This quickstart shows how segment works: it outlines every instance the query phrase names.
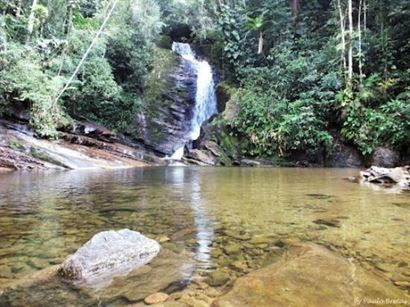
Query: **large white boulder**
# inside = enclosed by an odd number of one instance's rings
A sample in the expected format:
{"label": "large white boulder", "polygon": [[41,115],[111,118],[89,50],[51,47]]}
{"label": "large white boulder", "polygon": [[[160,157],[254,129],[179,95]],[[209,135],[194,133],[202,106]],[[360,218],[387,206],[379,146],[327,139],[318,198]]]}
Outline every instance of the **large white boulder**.
{"label": "large white boulder", "polygon": [[133,270],[150,262],[160,251],[160,245],[154,240],[148,238],[138,232],[127,229],[116,231],[106,231],[98,233],[83,246],[74,254],[68,257],[59,268],[59,275],[66,279],[89,286],[96,287],[110,282],[113,277],[125,275]]}

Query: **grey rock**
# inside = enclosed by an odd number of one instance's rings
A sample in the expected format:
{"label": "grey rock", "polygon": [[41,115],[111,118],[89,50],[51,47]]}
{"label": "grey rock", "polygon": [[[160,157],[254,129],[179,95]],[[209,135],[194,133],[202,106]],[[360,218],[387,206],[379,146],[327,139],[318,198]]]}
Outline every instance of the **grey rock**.
{"label": "grey rock", "polygon": [[59,269],[59,275],[66,279],[74,281],[77,284],[83,284],[90,287],[99,288],[109,284],[114,277],[126,275],[131,271],[148,263],[160,252],[160,245],[155,241],[144,236],[138,232],[132,231],[128,229],[124,229],[119,231],[106,231],[97,234],[75,253],[66,259]]}
{"label": "grey rock", "polygon": [[222,155],[222,151],[220,147],[216,143],[212,141],[207,140],[203,142],[203,144],[204,148],[208,150],[216,157],[220,157]]}
{"label": "grey rock", "polygon": [[374,166],[390,168],[394,167],[398,165],[400,159],[399,154],[395,151],[388,148],[381,147],[377,148],[376,148],[372,155],[370,159],[370,164]]}
{"label": "grey rock", "polygon": [[218,105],[218,112],[221,113],[225,111],[227,103],[230,101],[231,97],[232,96],[230,87],[227,84],[223,83],[219,83],[216,88],[216,93]]}
{"label": "grey rock", "polygon": [[224,285],[229,279],[229,274],[225,272],[221,271],[215,271],[211,273],[210,274],[206,282],[211,286],[216,287],[218,287]]}
{"label": "grey rock", "polygon": [[359,167],[363,166],[363,160],[362,156],[359,151],[355,148],[346,144],[342,143],[341,141],[336,139],[334,142],[333,148],[327,158],[326,166],[331,167]]}
{"label": "grey rock", "polygon": [[260,166],[261,164],[260,162],[255,160],[249,159],[243,159],[240,161],[240,165],[244,166],[255,167]]}
{"label": "grey rock", "polygon": [[75,121],[69,132],[74,134],[88,136],[101,141],[106,142],[112,143],[118,141],[116,134],[112,131],[96,123],[88,121]]}
{"label": "grey rock", "polygon": [[156,52],[157,63],[154,63],[154,68],[148,78],[148,87],[145,92],[143,116],[140,114],[135,116],[134,120],[134,124],[130,126],[129,134],[134,136],[148,147],[160,153],[170,156],[178,149],[184,145],[189,139],[188,134],[195,104],[196,80],[197,76],[195,71],[188,61],[180,57],[178,57],[169,50],[158,49]]}
{"label": "grey rock", "polygon": [[213,156],[208,151],[196,149],[194,149],[189,151],[188,158],[192,159],[190,160],[195,160],[201,162],[201,164],[208,165],[215,165],[215,160]]}
{"label": "grey rock", "polygon": [[392,185],[397,185],[400,189],[410,190],[410,166],[399,167],[393,168],[385,168],[373,166],[365,171],[359,172],[363,183],[371,183],[389,186]]}

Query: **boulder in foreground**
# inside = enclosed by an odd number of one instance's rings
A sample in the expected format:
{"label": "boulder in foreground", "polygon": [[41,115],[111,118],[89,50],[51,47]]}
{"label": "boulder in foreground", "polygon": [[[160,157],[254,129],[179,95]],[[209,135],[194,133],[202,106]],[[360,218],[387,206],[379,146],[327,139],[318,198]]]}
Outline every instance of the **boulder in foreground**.
{"label": "boulder in foreground", "polygon": [[148,238],[138,232],[133,231],[126,229],[116,231],[106,231],[98,233],[74,254],[68,257],[60,267],[58,272],[61,277],[79,284],[83,284],[92,287],[100,287],[110,283],[113,277],[127,274],[133,270],[151,261],[160,252],[160,245],[154,240]]}

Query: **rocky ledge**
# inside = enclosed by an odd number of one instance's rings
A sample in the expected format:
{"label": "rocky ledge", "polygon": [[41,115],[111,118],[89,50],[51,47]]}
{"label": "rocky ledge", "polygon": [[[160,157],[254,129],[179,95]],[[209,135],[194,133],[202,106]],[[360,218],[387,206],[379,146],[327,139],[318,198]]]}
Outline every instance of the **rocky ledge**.
{"label": "rocky ledge", "polygon": [[116,135],[112,132],[93,123],[85,122],[76,122],[70,131],[64,131],[60,132],[61,139],[57,140],[48,140],[36,138],[32,131],[24,124],[18,124],[3,120],[0,120],[0,171],[56,169],[98,169],[100,168],[107,169],[137,167],[163,164],[164,162],[153,154],[126,139]]}

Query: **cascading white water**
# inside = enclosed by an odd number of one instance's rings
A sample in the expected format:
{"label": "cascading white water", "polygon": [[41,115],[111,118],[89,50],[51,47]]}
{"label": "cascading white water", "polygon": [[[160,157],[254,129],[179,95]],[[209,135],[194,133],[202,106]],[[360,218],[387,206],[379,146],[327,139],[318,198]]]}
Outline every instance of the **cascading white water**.
{"label": "cascading white water", "polygon": [[[200,130],[203,123],[210,119],[213,114],[217,113],[217,102],[215,92],[215,86],[211,67],[207,61],[201,60],[197,60],[195,54],[192,50],[189,44],[184,43],[174,42],[172,46],[172,50],[187,60],[196,71],[197,75],[195,105],[193,115],[188,135],[188,139],[191,141],[199,139],[200,134]],[[177,151],[169,158],[175,160],[181,160],[184,152],[184,146],[176,150]]]}

